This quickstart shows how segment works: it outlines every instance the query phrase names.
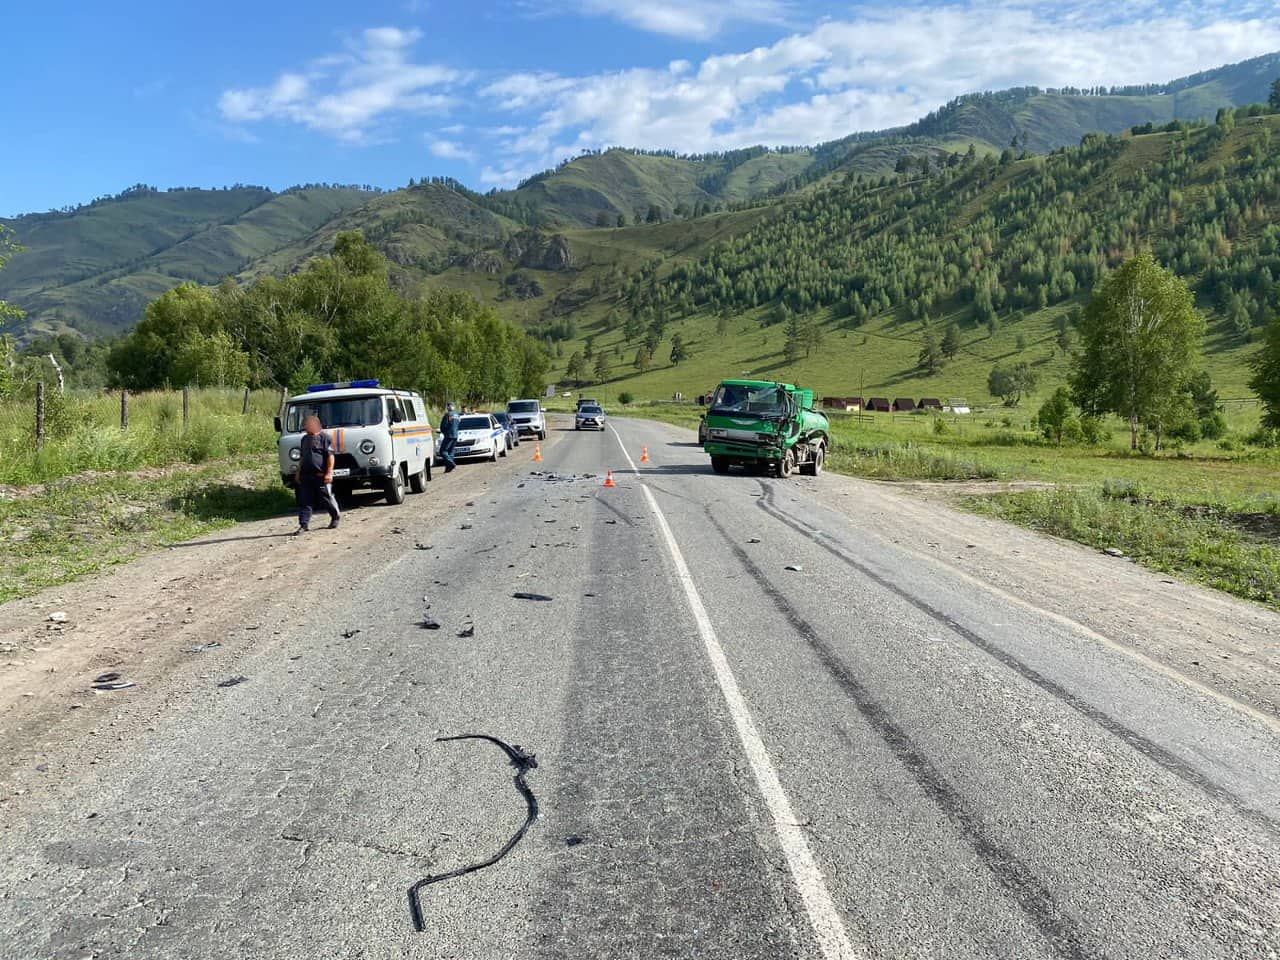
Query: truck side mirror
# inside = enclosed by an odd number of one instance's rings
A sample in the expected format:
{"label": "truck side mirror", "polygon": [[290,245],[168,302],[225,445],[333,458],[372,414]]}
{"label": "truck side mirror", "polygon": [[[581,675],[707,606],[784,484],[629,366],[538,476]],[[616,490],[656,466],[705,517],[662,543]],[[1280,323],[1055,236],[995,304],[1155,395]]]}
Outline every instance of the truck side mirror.
{"label": "truck side mirror", "polygon": [[277,433],[282,433],[282,424],[281,419],[278,415],[273,418],[274,428]]}

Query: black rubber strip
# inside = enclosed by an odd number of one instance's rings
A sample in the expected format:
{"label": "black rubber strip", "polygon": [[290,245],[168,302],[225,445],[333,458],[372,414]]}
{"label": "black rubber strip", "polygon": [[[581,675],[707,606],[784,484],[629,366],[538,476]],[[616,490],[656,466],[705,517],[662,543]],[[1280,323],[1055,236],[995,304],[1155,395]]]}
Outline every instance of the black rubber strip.
{"label": "black rubber strip", "polygon": [[465,875],[494,865],[514,848],[537,818],[539,809],[537,799],[525,781],[526,772],[537,767],[535,754],[526,752],[518,745],[511,745],[493,736],[482,734],[465,734],[456,736],[436,738],[436,742],[446,742],[473,739],[484,740],[494,744],[504,751],[517,771],[513,781],[516,788],[525,801],[527,810],[526,820],[500,850],[490,858],[442,874],[430,875],[419,880],[409,888],[408,894],[412,919],[416,931],[424,933],[425,927],[419,892],[429,885]]}

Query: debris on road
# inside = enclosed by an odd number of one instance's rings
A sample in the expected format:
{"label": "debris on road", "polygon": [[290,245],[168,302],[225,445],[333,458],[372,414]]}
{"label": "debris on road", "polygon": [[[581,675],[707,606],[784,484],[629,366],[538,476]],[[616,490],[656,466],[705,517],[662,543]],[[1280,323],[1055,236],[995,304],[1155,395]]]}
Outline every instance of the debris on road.
{"label": "debris on road", "polygon": [[785,570],[795,572],[803,572],[803,564],[789,564],[784,567]]}
{"label": "debris on road", "polygon": [[475,630],[474,624],[467,624],[463,629],[458,632],[457,637],[460,638],[470,638],[474,636]]}
{"label": "debris on road", "polygon": [[749,538],[747,542],[750,544],[758,544],[762,542],[760,538],[753,537]]}
{"label": "debris on road", "polygon": [[571,835],[565,838],[566,845],[570,847],[576,846],[582,844],[585,839],[577,835]]}
{"label": "debris on road", "polygon": [[200,653],[221,647],[221,643],[215,640],[204,643],[188,649],[187,652],[192,653]]}
{"label": "debris on road", "polygon": [[513,598],[534,601],[550,601],[554,598],[550,596],[534,593],[522,592],[517,592],[513,594]]}
{"label": "debris on road", "polygon": [[468,530],[472,529],[472,524],[468,523],[460,524],[460,530]]}
{"label": "debris on road", "polygon": [[519,744],[511,745],[495,737],[484,734],[465,734],[451,737],[437,737],[435,742],[448,742],[473,739],[483,740],[493,743],[504,751],[517,771],[513,779],[514,786],[526,802],[526,818],[524,822],[498,852],[486,860],[465,866],[446,873],[426,876],[412,885],[408,891],[412,921],[417,932],[425,932],[425,926],[419,896],[420,891],[428,885],[465,875],[494,865],[512,850],[538,817],[538,805],[536,797],[528,786],[525,779],[527,772],[538,767],[535,754],[525,752]]}
{"label": "debris on road", "polygon": [[1116,557],[1124,557],[1125,555],[1124,551],[1116,547],[1108,547],[1103,550],[1103,553],[1109,556]]}
{"label": "debris on road", "polygon": [[345,639],[351,639],[362,631],[358,628],[344,630],[341,635]]}
{"label": "debris on road", "polygon": [[135,681],[125,679],[117,672],[107,672],[96,677],[91,685],[93,689],[109,691],[125,689],[137,686]]}
{"label": "debris on road", "polygon": [[49,614],[47,618],[48,621],[55,623],[66,623],[68,620],[68,616],[65,612],[60,611]]}
{"label": "debris on road", "polygon": [[414,545],[415,550],[429,550],[433,549],[432,545],[429,545],[419,542]]}
{"label": "debris on road", "polygon": [[248,676],[240,675],[218,682],[217,686],[220,688],[228,688],[248,681]]}
{"label": "debris on road", "polygon": [[421,623],[421,628],[429,630],[437,630],[441,627],[440,623],[429,616],[424,616],[424,617]]}

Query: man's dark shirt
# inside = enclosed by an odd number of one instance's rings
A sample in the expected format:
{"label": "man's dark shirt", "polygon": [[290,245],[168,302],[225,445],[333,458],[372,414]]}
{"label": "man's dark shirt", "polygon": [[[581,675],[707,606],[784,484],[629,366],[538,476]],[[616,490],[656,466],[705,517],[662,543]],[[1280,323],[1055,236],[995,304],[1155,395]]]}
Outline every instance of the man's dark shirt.
{"label": "man's dark shirt", "polygon": [[302,439],[300,450],[300,469],[305,477],[323,476],[327,470],[327,458],[335,453],[332,438],[323,431],[316,435],[305,434]]}
{"label": "man's dark shirt", "polygon": [[441,435],[445,438],[456,438],[458,433],[458,425],[460,419],[456,412],[451,411],[446,413],[441,422]]}

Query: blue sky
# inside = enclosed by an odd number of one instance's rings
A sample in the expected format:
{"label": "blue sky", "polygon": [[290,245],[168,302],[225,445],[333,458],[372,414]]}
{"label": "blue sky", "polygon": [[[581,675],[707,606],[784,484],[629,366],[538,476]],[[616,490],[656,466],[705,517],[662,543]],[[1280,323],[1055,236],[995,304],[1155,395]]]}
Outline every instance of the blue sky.
{"label": "blue sky", "polygon": [[430,174],[452,175],[478,189],[507,185],[586,148],[620,145],[694,152],[755,144],[810,143],[909,121],[963,92],[1016,85],[1117,84],[1163,80],[1280,49],[1280,24],[1274,0],[1133,0],[1115,11],[1083,0],[817,4],[796,0],[371,0],[361,3],[223,0],[215,5],[153,0],[106,2],[44,0],[4,10],[6,91],[0,97],[0,216],[73,204],[141,182],[161,187],[255,183],[277,188],[308,181],[357,182],[393,187]]}

